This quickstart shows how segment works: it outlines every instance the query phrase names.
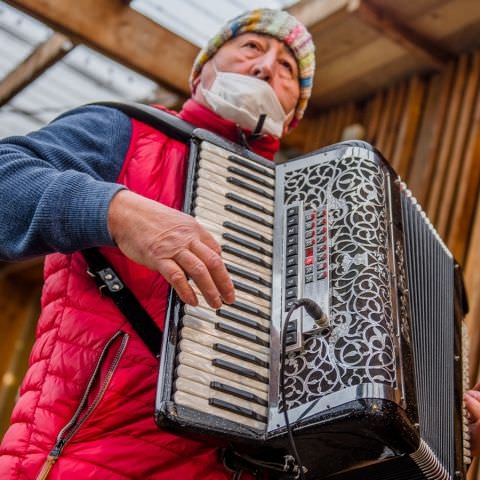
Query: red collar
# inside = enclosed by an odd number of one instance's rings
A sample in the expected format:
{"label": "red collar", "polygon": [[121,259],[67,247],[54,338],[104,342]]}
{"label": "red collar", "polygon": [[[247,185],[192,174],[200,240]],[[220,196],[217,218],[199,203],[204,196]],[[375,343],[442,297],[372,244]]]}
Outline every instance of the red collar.
{"label": "red collar", "polygon": [[[208,108],[200,104],[193,99],[189,99],[185,103],[179,113],[180,118],[198,127],[208,130],[236,143],[239,143],[239,131],[238,127],[234,122],[224,119]],[[265,158],[272,160],[280,145],[279,139],[270,135],[265,135],[258,139],[249,143],[251,150]],[[248,137],[249,131],[245,131]]]}

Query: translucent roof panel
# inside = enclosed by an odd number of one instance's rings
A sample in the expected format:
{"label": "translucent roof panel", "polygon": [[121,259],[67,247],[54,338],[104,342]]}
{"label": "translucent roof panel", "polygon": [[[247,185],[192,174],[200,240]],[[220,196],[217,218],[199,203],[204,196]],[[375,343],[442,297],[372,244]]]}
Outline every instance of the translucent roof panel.
{"label": "translucent roof panel", "polygon": [[[98,53],[84,46],[77,46],[60,61],[50,68],[0,109],[0,138],[12,135],[20,135],[39,128],[67,110],[91,102],[103,100],[134,101],[146,102],[154,100],[158,86],[150,80]],[[43,24],[0,1],[0,80],[26,58],[38,45],[46,40],[53,32]]]}
{"label": "translucent roof panel", "polygon": [[200,47],[204,45],[220,28],[229,19],[248,10],[256,8],[265,8],[284,9],[296,3],[298,0],[211,0],[207,1],[197,0],[177,0],[173,2],[158,0],[134,0],[130,3],[131,7],[149,17],[164,27]]}
{"label": "translucent roof panel", "polygon": [[[168,106],[167,98],[174,102],[176,97],[145,77],[82,45],[76,47],[18,94],[7,104],[0,108],[0,139],[12,135],[23,135],[44,125],[65,111],[90,102],[106,100],[149,102],[160,101]],[[285,8],[297,2],[290,0],[210,0],[206,2],[199,0],[133,0],[130,6],[175,33],[201,47],[220,27],[225,21],[246,10],[260,7]],[[26,58],[39,45],[50,37],[54,32],[43,24],[8,5],[0,0],[0,81]]]}

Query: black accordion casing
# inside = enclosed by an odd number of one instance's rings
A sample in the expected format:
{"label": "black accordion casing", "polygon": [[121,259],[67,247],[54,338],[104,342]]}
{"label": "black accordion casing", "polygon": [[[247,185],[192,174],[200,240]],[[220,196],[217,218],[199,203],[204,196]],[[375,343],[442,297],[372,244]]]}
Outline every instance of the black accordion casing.
{"label": "black accordion casing", "polygon": [[[336,144],[282,164],[275,165],[245,149],[202,130],[195,130],[192,135],[184,211],[193,214],[196,198],[197,164],[203,152],[212,144],[227,155],[253,162],[275,182],[274,207],[271,318],[269,349],[268,417],[263,430],[179,404],[175,399],[175,381],[184,306],[172,291],[166,321],[156,403],[156,421],[162,427],[189,434],[205,434],[221,438],[267,461],[277,461],[290,452],[279,389],[279,373],[282,325],[286,314],[286,265],[288,221],[294,214],[298,216],[298,295],[314,299],[327,314],[331,327],[329,335],[322,334],[305,312],[298,310],[294,344],[288,350],[285,369],[286,407],[297,447],[309,479],[405,479],[465,479],[470,456],[462,399],[465,386],[463,320],[466,304],[459,267],[408,190],[382,156],[368,143],[353,141]],[[322,277],[318,265],[314,268],[315,282],[305,283],[304,261],[307,248],[304,234],[309,221],[321,214],[327,218],[323,240]]]}

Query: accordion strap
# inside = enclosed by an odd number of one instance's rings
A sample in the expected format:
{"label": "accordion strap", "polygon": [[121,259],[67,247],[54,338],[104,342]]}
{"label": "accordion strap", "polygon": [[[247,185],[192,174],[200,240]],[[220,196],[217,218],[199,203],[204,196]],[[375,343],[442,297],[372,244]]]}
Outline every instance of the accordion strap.
{"label": "accordion strap", "polygon": [[111,298],[115,304],[154,356],[158,358],[160,354],[163,333],[134,295],[128,288],[103,255],[95,248],[89,248],[81,252],[88,264],[88,273],[94,278],[101,293]]}

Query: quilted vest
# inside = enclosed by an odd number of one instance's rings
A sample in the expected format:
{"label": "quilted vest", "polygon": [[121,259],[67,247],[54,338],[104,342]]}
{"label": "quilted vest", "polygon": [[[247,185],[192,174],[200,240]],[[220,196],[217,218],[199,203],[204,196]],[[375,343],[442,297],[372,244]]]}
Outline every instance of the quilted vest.
{"label": "quilted vest", "polygon": [[[92,279],[87,275],[85,262],[79,252],[71,255],[53,254],[47,257],[45,265],[45,282],[42,297],[42,310],[37,329],[37,336],[30,358],[30,365],[21,387],[19,398],[12,415],[11,424],[0,446],[0,479],[83,479],[153,479],[157,480],[188,479],[225,480],[231,477],[218,459],[217,445],[210,440],[183,437],[158,429],[153,418],[158,364],[110,299],[101,296]],[[181,209],[188,147],[133,119],[130,145],[118,181],[131,190],[176,209]],[[163,328],[168,286],[160,275],[129,260],[116,248],[103,248],[102,251],[154,320]],[[185,120],[234,140],[236,127],[190,99],[180,114]],[[261,155],[272,158],[278,147],[278,140],[267,137],[252,146]]]}

